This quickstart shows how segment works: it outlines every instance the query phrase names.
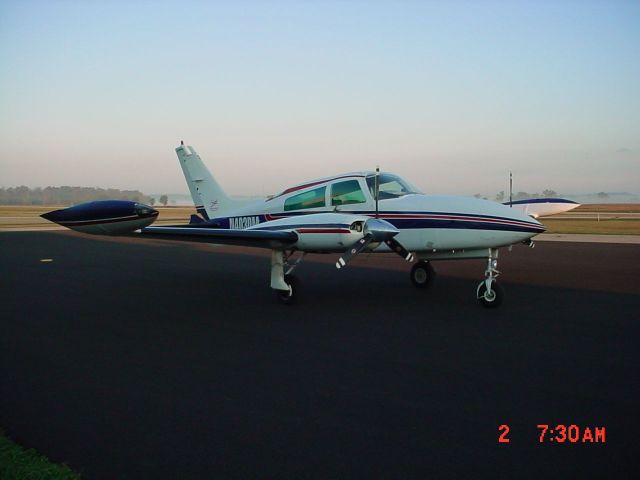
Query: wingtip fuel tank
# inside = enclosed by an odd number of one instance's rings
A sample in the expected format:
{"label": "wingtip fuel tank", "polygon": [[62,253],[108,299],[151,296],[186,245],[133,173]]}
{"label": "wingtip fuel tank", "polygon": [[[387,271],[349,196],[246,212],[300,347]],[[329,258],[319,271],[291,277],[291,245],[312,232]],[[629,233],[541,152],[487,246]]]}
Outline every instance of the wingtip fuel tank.
{"label": "wingtip fuel tank", "polygon": [[41,215],[42,218],[79,232],[104,235],[113,235],[129,233],[152,224],[157,218],[159,212],[150,206],[138,202],[119,200],[105,200],[83,203],[70,207],[49,212]]}

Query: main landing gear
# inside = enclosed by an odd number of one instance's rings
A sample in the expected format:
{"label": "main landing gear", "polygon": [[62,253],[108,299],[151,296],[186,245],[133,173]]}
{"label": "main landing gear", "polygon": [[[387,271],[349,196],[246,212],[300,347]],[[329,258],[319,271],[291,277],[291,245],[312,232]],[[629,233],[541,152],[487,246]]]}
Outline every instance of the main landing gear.
{"label": "main landing gear", "polygon": [[298,296],[298,290],[299,282],[297,277],[288,273],[287,275],[284,275],[284,282],[288,285],[288,290],[276,290],[276,296],[278,300],[282,303],[286,305],[291,305],[296,303]]}
{"label": "main landing gear", "polygon": [[412,267],[410,274],[410,278],[413,285],[417,288],[425,288],[430,285],[432,281],[435,276],[435,271],[430,262],[421,260]]}
{"label": "main landing gear", "polygon": [[271,260],[271,286],[276,292],[276,296],[279,301],[286,305],[291,305],[296,303],[298,296],[299,282],[296,276],[292,275],[293,270],[301,261],[305,255],[304,251],[294,262],[289,263],[289,259],[293,256],[293,252],[284,252],[273,250]]}
{"label": "main landing gear", "polygon": [[501,286],[497,283],[496,278],[500,273],[497,269],[497,265],[498,249],[490,249],[490,254],[487,263],[487,267],[485,271],[485,279],[477,286],[477,298],[479,303],[486,308],[495,308],[501,305],[504,298],[504,292]]}

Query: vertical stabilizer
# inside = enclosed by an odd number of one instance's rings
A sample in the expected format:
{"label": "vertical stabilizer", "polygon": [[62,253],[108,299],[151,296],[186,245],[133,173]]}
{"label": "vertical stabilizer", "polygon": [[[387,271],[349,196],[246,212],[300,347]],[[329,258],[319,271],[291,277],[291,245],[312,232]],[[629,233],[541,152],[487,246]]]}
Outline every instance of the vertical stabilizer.
{"label": "vertical stabilizer", "polygon": [[229,198],[225,193],[206,167],[193,147],[182,144],[175,149],[188,186],[193,200],[197,210],[204,218],[211,219],[216,217],[227,216],[234,210],[240,206],[239,203]]}

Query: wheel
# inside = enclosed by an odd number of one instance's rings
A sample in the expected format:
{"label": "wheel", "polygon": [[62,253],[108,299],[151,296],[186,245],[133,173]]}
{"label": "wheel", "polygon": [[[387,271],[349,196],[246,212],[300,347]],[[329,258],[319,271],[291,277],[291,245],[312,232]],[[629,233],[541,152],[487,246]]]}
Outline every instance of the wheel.
{"label": "wheel", "polygon": [[410,273],[410,277],[411,281],[416,288],[426,288],[430,284],[433,279],[435,275],[435,271],[429,261],[418,261],[412,268]]}
{"label": "wheel", "polygon": [[289,274],[284,276],[284,280],[289,286],[290,290],[288,291],[276,290],[276,296],[280,302],[286,305],[291,305],[296,303],[299,283],[297,277]]}
{"label": "wheel", "polygon": [[494,281],[491,286],[491,292],[487,292],[486,284],[484,281],[479,285],[477,293],[478,301],[483,307],[489,308],[495,308],[500,306],[504,299],[504,291],[502,287]]}

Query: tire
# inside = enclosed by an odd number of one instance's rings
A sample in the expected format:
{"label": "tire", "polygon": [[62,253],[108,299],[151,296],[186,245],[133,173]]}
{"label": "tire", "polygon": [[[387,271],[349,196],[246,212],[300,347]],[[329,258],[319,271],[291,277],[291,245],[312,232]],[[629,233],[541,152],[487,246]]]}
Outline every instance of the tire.
{"label": "tire", "polygon": [[487,291],[485,282],[483,281],[480,285],[477,292],[478,301],[483,307],[488,308],[494,308],[499,307],[502,303],[504,299],[505,294],[503,288],[498,283],[494,281],[491,287],[492,295],[487,296]]}
{"label": "tire", "polygon": [[293,275],[285,275],[284,278],[285,283],[290,286],[290,291],[285,291],[277,290],[276,293],[277,299],[282,303],[286,305],[292,305],[296,303],[298,294],[299,284],[297,277]]}
{"label": "tire", "polygon": [[418,261],[412,268],[410,274],[410,278],[413,285],[417,288],[425,288],[429,286],[435,276],[435,271],[429,261]]}

